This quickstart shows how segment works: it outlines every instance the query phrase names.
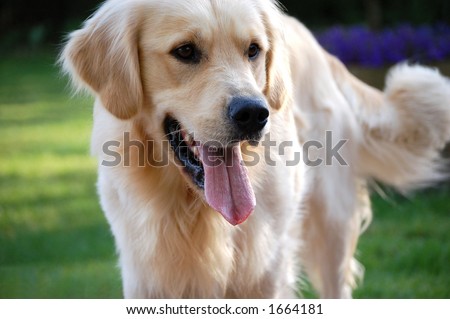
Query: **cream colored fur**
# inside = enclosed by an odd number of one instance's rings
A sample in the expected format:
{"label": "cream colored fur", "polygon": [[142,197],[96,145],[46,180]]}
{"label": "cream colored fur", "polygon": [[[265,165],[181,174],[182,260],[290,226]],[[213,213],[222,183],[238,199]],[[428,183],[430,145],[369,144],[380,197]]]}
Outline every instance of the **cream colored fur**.
{"label": "cream colored fur", "polygon": [[[91,151],[99,158],[98,189],[103,209],[113,232],[120,260],[125,298],[235,297],[242,298],[274,298],[295,296],[300,270],[304,269],[322,297],[349,297],[363,268],[353,258],[360,233],[370,223],[371,213],[366,181],[374,178],[405,191],[443,178],[439,164],[439,150],[450,138],[450,84],[438,71],[418,66],[401,65],[391,70],[384,93],[372,88],[352,76],[339,61],[325,52],[301,23],[286,16],[269,0],[187,1],[127,0],[108,0],[80,30],[72,32],[61,56],[64,70],[71,76],[76,86],[89,89],[96,97]],[[283,153],[271,148],[270,155],[278,164],[273,167],[262,161],[247,168],[256,196],[257,206],[247,221],[239,226],[232,226],[206,204],[204,196],[174,162],[173,153],[163,148],[165,137],[162,124],[166,115],[176,116],[187,131],[200,140],[224,140],[229,132],[223,116],[227,101],[236,93],[264,97],[272,108],[266,131],[274,142],[293,141],[293,146]],[[332,131],[334,140],[348,140],[341,154],[349,165],[336,164],[311,167],[286,165],[308,140],[325,141],[325,131]],[[109,167],[100,164],[108,158],[103,149],[104,142],[113,141],[122,142],[127,131],[133,141],[142,141],[146,147],[116,148],[121,155],[130,157],[130,165]],[[208,56],[196,67],[181,65],[170,53],[176,46],[188,42],[196,42]],[[254,40],[261,46],[261,56],[253,63],[244,58],[246,48]],[[154,162],[168,155],[171,160],[168,166],[157,168]],[[244,142],[242,148],[263,155],[263,146],[250,147]],[[147,161],[147,165],[138,165],[142,155]],[[324,157],[323,149],[312,155]]]}

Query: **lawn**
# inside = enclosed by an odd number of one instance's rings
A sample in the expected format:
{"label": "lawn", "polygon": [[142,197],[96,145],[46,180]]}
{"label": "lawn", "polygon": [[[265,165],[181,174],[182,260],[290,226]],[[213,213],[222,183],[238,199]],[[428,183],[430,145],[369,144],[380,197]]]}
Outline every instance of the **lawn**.
{"label": "lawn", "polygon": [[[66,87],[66,81],[59,76],[52,54],[42,53],[30,56],[1,57],[0,63],[0,298],[121,298],[121,285],[112,238],[98,203],[95,187],[96,163],[89,155],[89,138],[92,121],[91,99],[78,97],[70,100],[70,91]],[[366,267],[365,280],[354,296],[361,298],[450,298],[450,185],[445,185],[438,189],[424,191],[407,198],[388,192],[386,201],[374,195],[374,221],[360,241],[359,258]],[[373,77],[362,70],[357,70],[363,76]]]}
{"label": "lawn", "polygon": [[51,55],[45,54],[41,56],[2,59],[0,65],[0,146],[2,151],[0,161],[0,297],[29,298],[121,297],[121,291],[112,238],[97,201],[95,188],[96,168],[95,160],[89,156],[89,139],[91,124],[91,100],[84,98],[71,99],[64,80],[60,78]]}

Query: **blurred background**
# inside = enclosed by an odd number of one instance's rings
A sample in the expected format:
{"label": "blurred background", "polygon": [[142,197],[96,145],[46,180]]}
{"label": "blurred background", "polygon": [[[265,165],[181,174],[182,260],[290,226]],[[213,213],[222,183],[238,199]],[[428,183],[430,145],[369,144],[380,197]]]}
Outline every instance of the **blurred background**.
{"label": "blurred background", "polygon": [[[121,286],[112,237],[98,203],[95,187],[96,163],[89,155],[89,138],[92,125],[92,99],[88,97],[72,97],[66,79],[60,76],[55,60],[67,33],[77,28],[99,5],[99,1],[51,1],[2,0],[0,4],[0,276],[0,298],[121,298]],[[400,61],[418,62],[439,68],[443,74],[450,76],[450,1],[446,0],[358,0],[282,0],[287,12],[297,17],[312,30],[321,44],[345,63],[354,74],[376,87],[382,88],[388,67]],[[359,257],[367,271],[363,282],[355,292],[357,298],[450,298],[450,187],[447,182],[403,197],[386,188],[382,194],[373,194],[374,222],[360,240]],[[306,297],[316,296],[305,282]]]}

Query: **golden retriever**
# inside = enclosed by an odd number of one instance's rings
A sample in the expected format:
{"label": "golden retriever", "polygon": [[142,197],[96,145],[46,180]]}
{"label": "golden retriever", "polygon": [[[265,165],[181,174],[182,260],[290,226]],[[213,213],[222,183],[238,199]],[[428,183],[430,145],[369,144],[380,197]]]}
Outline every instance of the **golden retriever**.
{"label": "golden retriever", "polygon": [[61,55],[62,66],[79,88],[86,87],[96,96],[91,150],[99,159],[98,189],[102,207],[112,229],[120,258],[124,295],[128,298],[280,298],[296,296],[299,274],[306,273],[322,298],[349,298],[361,269],[354,257],[358,237],[372,217],[366,182],[373,178],[404,190],[440,179],[439,150],[450,137],[450,84],[438,71],[419,66],[399,65],[390,72],[384,93],[371,88],[351,75],[337,59],[325,52],[302,24],[282,12],[275,1],[267,0],[126,0],[108,0],[79,30],[72,33]]}

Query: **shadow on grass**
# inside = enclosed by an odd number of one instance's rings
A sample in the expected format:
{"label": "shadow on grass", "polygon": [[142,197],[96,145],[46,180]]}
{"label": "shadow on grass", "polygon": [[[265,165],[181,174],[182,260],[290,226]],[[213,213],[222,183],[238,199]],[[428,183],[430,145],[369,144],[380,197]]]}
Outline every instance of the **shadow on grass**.
{"label": "shadow on grass", "polygon": [[21,264],[50,263],[60,264],[69,263],[74,263],[98,260],[111,260],[116,258],[113,246],[113,240],[106,224],[101,223],[94,225],[46,231],[36,231],[24,229],[16,232],[16,236],[1,239],[3,248],[0,253],[0,264],[9,266]]}

